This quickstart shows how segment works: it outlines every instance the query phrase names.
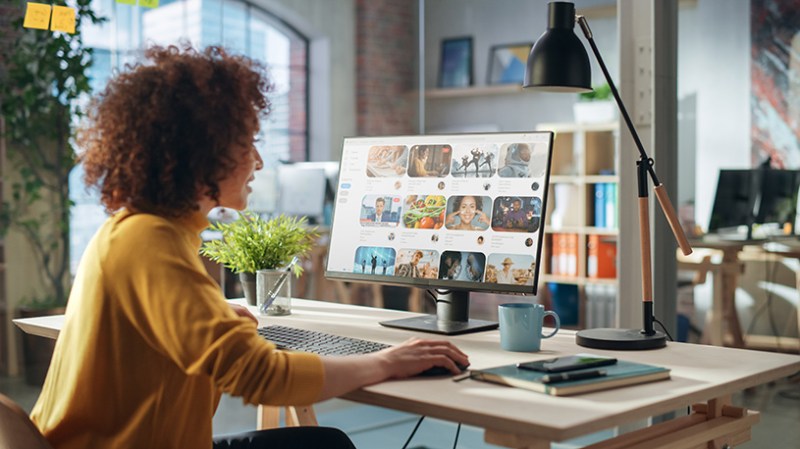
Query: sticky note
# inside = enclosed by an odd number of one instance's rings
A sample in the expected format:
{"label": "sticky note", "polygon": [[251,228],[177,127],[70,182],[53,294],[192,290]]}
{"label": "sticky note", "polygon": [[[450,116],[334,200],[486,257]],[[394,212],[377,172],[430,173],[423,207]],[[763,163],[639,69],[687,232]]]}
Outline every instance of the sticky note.
{"label": "sticky note", "polygon": [[136,1],[138,0],[116,0],[117,3],[119,3],[131,5],[136,5]]}
{"label": "sticky note", "polygon": [[50,28],[53,31],[60,31],[72,34],[75,34],[76,20],[76,12],[74,8],[62,6],[53,6],[52,16],[52,20]]}
{"label": "sticky note", "polygon": [[27,3],[26,13],[24,18],[23,27],[28,28],[47,30],[50,21],[51,7],[49,4],[33,3]]}
{"label": "sticky note", "polygon": [[159,0],[139,0],[139,5],[144,7],[151,8],[155,8],[159,6]]}

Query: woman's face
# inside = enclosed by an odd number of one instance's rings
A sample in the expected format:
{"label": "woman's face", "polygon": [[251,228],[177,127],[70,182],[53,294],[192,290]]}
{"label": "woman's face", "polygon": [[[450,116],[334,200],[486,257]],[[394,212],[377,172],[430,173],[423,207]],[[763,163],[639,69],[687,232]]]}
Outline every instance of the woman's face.
{"label": "woman's face", "polygon": [[459,215],[461,219],[462,224],[467,224],[471,223],[475,216],[477,211],[477,202],[475,197],[471,196],[464,196],[459,207]]}
{"label": "woman's face", "polygon": [[256,149],[254,144],[251,144],[246,147],[237,146],[232,150],[238,163],[230,173],[223,179],[219,183],[219,206],[230,208],[237,210],[244,210],[247,205],[247,200],[249,195],[252,190],[248,184],[254,180],[254,172],[263,168],[263,161]]}

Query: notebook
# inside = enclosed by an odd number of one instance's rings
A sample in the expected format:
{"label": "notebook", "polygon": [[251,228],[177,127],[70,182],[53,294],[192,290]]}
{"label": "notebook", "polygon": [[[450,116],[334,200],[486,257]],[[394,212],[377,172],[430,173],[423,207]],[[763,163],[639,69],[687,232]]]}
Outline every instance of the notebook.
{"label": "notebook", "polygon": [[564,396],[573,395],[667,379],[670,377],[670,370],[664,367],[627,361],[619,360],[616,364],[602,367],[583,370],[570,371],[570,373],[579,373],[583,371],[593,371],[599,369],[606,372],[604,376],[550,383],[543,383],[541,379],[549,373],[520,369],[515,365],[507,365],[479,370],[473,370],[470,375],[472,379],[505,385],[534,391],[555,396]]}

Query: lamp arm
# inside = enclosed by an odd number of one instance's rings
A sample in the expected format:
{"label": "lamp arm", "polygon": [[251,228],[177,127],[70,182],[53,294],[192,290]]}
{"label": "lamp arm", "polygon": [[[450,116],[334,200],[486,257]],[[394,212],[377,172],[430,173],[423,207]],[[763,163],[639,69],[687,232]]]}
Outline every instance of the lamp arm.
{"label": "lamp arm", "polygon": [[646,169],[653,181],[655,191],[659,204],[684,255],[689,255],[693,251],[679,222],[677,215],[664,187],[660,182],[653,167],[654,161],[646,152],[643,145],[624,104],[597,47],[587,20],[584,15],[576,15],[576,20],[590,45],[593,53],[609,86],[616,103],[639,152],[641,161],[646,165]]}

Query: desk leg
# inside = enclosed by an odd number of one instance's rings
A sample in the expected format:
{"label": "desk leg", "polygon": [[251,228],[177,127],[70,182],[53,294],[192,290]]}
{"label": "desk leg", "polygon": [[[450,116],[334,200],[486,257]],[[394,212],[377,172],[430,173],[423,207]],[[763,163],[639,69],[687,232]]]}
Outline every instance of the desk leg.
{"label": "desk leg", "polygon": [[733,340],[733,346],[739,348],[744,348],[744,339],[739,320],[735,302],[736,289],[738,285],[738,278],[743,266],[738,260],[738,255],[734,254],[730,256],[729,252],[725,252],[723,259],[723,270],[722,274],[723,284],[722,289],[723,293],[724,305],[723,316]]}
{"label": "desk leg", "polygon": [[[308,426],[318,426],[318,424],[313,406],[288,406],[284,408],[285,416],[285,423],[286,427]],[[280,411],[281,407],[264,405],[259,405],[257,409],[257,430],[276,428],[280,427]]]}

